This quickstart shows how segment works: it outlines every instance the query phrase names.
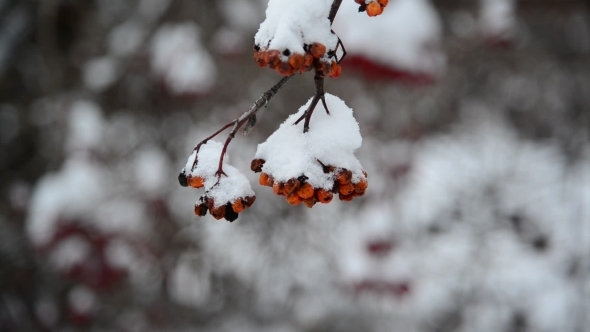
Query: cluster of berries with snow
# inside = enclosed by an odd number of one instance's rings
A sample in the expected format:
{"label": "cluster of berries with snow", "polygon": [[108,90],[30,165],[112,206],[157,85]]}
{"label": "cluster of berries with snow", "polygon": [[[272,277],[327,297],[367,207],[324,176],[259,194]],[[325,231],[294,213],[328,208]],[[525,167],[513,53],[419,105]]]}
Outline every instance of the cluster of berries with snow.
{"label": "cluster of berries with snow", "polygon": [[[306,44],[303,47],[305,54],[293,53],[288,49],[283,50],[282,53],[278,50],[262,50],[259,45],[254,45],[254,59],[260,67],[268,66],[272,69],[275,69],[280,75],[287,76],[297,73],[303,73],[314,69],[323,73],[323,75],[328,75],[333,78],[337,78],[343,70],[337,61],[331,60],[335,55],[335,50],[326,51],[326,45],[317,42],[310,45]],[[328,60],[324,59],[327,55]]]}
{"label": "cluster of berries with snow", "polygon": [[320,0],[290,1],[270,0],[266,13],[266,20],[261,24],[258,32],[255,37],[254,58],[260,67],[268,66],[284,76],[305,72],[314,69],[332,77],[339,77],[341,70],[337,53],[340,43],[339,39],[331,29],[331,23],[328,17],[332,1]]}
{"label": "cluster of berries with snow", "polygon": [[329,112],[318,105],[319,111],[315,115],[313,125],[307,133],[303,133],[297,122],[309,107],[311,100],[295,114],[290,116],[267,141],[259,145],[256,156],[251,165],[252,172],[261,172],[260,185],[272,187],[274,193],[280,196],[286,196],[286,201],[293,206],[302,203],[311,208],[317,202],[326,204],[331,202],[335,193],[344,201],[351,201],[354,197],[363,196],[368,186],[367,175],[353,153],[361,144],[362,140],[357,123],[350,110],[340,98],[327,94],[326,103],[333,112]]}
{"label": "cluster of berries with snow", "polygon": [[366,11],[367,15],[371,17],[377,16],[383,13],[384,9],[388,4],[390,0],[355,0],[356,3],[360,5],[359,9],[359,13],[360,12]]}
{"label": "cluster of berries with snow", "polygon": [[[304,204],[311,209],[317,202],[326,204],[332,201],[335,194],[342,200],[347,202],[358,196],[363,196],[368,186],[367,174],[353,154],[362,141],[358,125],[352,114],[352,110],[337,97],[324,93],[324,76],[338,77],[342,70],[339,63],[346,54],[343,44],[331,27],[340,5],[339,1],[323,0],[302,0],[298,1],[270,0],[266,12],[266,17],[255,36],[254,59],[260,67],[268,66],[284,77],[313,70],[316,90],[315,96],[295,114],[289,117],[269,139],[259,146],[251,166],[254,172],[261,172],[259,184],[272,187],[274,194],[286,197],[286,201],[292,205]],[[234,221],[240,213],[253,204],[255,196],[246,179],[237,169],[224,163],[225,153],[237,130],[247,122],[246,133],[256,124],[256,111],[268,103],[286,81],[282,80],[262,95],[248,111],[199,144],[193,151],[179,177],[180,184],[184,187],[205,188],[206,192],[195,205],[195,214],[202,217],[209,212],[214,218]],[[361,8],[373,16],[380,14],[389,1],[380,0],[376,2],[362,2]],[[210,139],[229,127],[233,127],[225,144],[209,143]],[[312,127],[309,121],[317,108],[322,109],[315,113]]]}
{"label": "cluster of berries with snow", "polygon": [[182,186],[196,188],[205,188],[206,192],[195,205],[194,211],[197,216],[205,216],[208,211],[217,220],[224,218],[231,222],[237,219],[239,214],[252,205],[256,198],[254,193],[246,177],[234,167],[226,163],[223,159],[219,164],[223,166],[223,169],[218,168],[218,159],[220,155],[224,155],[223,144],[213,141],[209,141],[196,147],[179,176],[179,181]]}

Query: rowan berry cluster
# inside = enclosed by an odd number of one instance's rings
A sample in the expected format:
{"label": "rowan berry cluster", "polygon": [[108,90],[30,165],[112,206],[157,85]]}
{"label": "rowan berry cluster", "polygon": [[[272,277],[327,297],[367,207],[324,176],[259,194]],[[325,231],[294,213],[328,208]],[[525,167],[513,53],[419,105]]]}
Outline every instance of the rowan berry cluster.
{"label": "rowan berry cluster", "polygon": [[332,59],[335,55],[336,50],[331,50],[327,52],[326,46],[321,43],[317,42],[310,45],[306,43],[303,47],[305,54],[293,53],[287,48],[281,52],[278,50],[264,50],[258,45],[254,45],[254,61],[261,67],[269,66],[272,69],[276,70],[280,75],[287,76],[297,73],[303,73],[311,70],[315,70],[323,73],[323,75],[335,78],[339,76],[342,69],[338,62]]}
{"label": "rowan berry cluster", "polygon": [[271,187],[275,195],[284,196],[288,204],[295,205],[302,203],[309,208],[313,207],[318,202],[327,204],[331,202],[335,194],[338,194],[338,198],[342,201],[350,202],[355,197],[364,195],[368,186],[367,181],[367,173],[363,171],[364,178],[359,179],[356,183],[352,183],[352,172],[346,169],[341,169],[336,172],[336,167],[332,166],[324,166],[324,172],[331,175],[333,179],[333,185],[331,189],[315,188],[307,181],[308,177],[304,175],[284,181],[275,181],[272,175],[262,172],[265,160],[261,159],[253,159],[250,167],[255,174],[261,172],[259,182],[261,186]]}
{"label": "rowan berry cluster", "polygon": [[218,220],[224,218],[229,221],[232,222],[238,218],[238,215],[253,204],[256,198],[255,196],[249,196],[241,198],[237,198],[234,202],[228,202],[223,205],[216,206],[215,198],[205,195],[200,198],[199,202],[195,205],[194,214],[201,217],[206,215],[208,210],[212,216]]}
{"label": "rowan berry cluster", "polygon": [[322,166],[325,173],[331,176],[333,185],[329,190],[321,187],[316,188],[307,181],[308,177],[304,175],[284,181],[275,181],[272,175],[262,172],[266,160],[260,159],[254,159],[251,164],[251,170],[257,173],[261,172],[259,180],[260,185],[271,187],[275,195],[285,196],[288,203],[295,206],[302,203],[309,208],[313,207],[317,202],[327,204],[332,201],[334,194],[338,194],[339,199],[343,201],[351,201],[354,197],[363,196],[368,186],[367,177],[367,173],[363,171],[363,176],[356,182],[352,182],[353,174],[350,170],[344,169],[338,169],[334,166]]}
{"label": "rowan berry cluster", "polygon": [[181,172],[178,178],[180,184],[185,187],[200,188],[205,188],[206,192],[195,204],[194,211],[197,216],[205,216],[208,212],[217,220],[224,218],[231,222],[237,219],[239,214],[252,205],[256,198],[245,176],[232,166],[222,162],[222,169],[219,168],[218,160],[219,156],[225,154],[221,143],[210,141],[201,145],[197,146],[189,158],[185,167]]}
{"label": "rowan berry cluster", "polygon": [[384,8],[388,5],[389,1],[390,0],[366,0],[368,1],[362,0],[355,0],[356,3],[360,5],[359,9],[359,13],[360,12],[366,11],[367,15],[371,17],[377,16],[383,13]]}

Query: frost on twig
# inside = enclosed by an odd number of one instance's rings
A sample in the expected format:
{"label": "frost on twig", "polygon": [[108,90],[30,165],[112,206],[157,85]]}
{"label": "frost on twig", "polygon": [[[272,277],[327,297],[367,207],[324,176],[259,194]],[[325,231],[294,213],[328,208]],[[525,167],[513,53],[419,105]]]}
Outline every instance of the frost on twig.
{"label": "frost on twig", "polygon": [[337,194],[341,200],[348,201],[364,194],[367,187],[367,176],[360,163],[354,155],[354,151],[360,147],[362,140],[357,123],[350,108],[336,96],[326,94],[326,99],[331,108],[330,114],[324,111],[317,112],[314,125],[307,133],[303,133],[297,121],[306,111],[313,100],[312,99],[295,114],[291,115],[267,141],[259,145],[251,167],[254,172],[261,172],[260,185],[271,186],[275,194],[285,196],[290,204],[296,205],[302,202],[309,207],[313,206],[316,202],[329,203],[332,199],[333,194]]}
{"label": "frost on twig", "polygon": [[227,159],[223,161],[223,165],[224,176],[218,175],[219,157],[224,148],[221,143],[214,141],[209,141],[193,151],[188,160],[179,177],[179,181],[183,184],[195,188],[205,188],[206,192],[195,205],[195,214],[199,216],[203,216],[209,211],[212,216],[217,219],[224,218],[229,221],[233,221],[237,218],[239,213],[243,211],[254,203],[255,199],[255,195],[246,177],[234,167],[226,163]]}

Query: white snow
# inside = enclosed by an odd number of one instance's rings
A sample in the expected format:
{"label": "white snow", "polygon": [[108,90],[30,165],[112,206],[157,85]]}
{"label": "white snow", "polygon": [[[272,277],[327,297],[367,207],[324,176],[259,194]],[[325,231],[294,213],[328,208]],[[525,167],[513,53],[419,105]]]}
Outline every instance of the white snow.
{"label": "white snow", "polygon": [[145,195],[152,197],[162,194],[167,187],[166,185],[169,181],[168,174],[170,174],[170,169],[167,157],[162,151],[154,147],[149,147],[136,152],[134,163],[135,175],[138,189],[139,187]]}
{"label": "white snow", "polygon": [[[301,0],[297,1],[287,0],[270,0],[266,12],[266,19],[261,25],[255,37],[255,44],[261,47],[262,50],[278,50],[281,52],[287,49],[292,53],[304,54],[305,52],[303,48],[304,44],[311,44],[315,42],[319,42],[326,46],[326,50],[335,50],[338,39],[336,35],[331,33],[331,27],[328,18],[332,2],[331,0]],[[286,56],[281,55],[283,61],[287,60]],[[326,51],[325,60],[328,60]]]}
{"label": "white snow", "polygon": [[109,32],[108,39],[108,43],[109,53],[119,57],[128,56],[135,53],[145,38],[146,30],[141,21],[137,19],[130,19],[115,27]]}
{"label": "white snow", "polygon": [[355,150],[361,146],[362,140],[358,124],[353,116],[353,112],[340,98],[326,93],[326,102],[330,112],[330,116],[326,112],[320,100],[311,118],[309,132],[303,133],[303,120],[297,125],[293,125],[304,113],[311,101],[300,108],[298,112],[292,115],[263,143],[259,144],[255,157],[266,161],[263,167],[263,172],[273,176],[275,180],[283,182],[304,175],[308,177],[307,181],[315,188],[331,189],[333,185],[333,173],[325,174],[318,160],[327,166],[329,165],[350,170],[353,174],[353,182],[357,182],[363,177],[361,164],[354,155]]}
{"label": "white snow", "polygon": [[53,266],[60,270],[66,270],[86,260],[89,255],[91,250],[89,241],[81,236],[71,236],[61,241],[60,241],[52,251],[49,259]]}
{"label": "white snow", "polygon": [[484,35],[494,37],[510,37],[516,24],[516,2],[513,0],[480,0],[480,25]]}
{"label": "white snow", "polygon": [[178,263],[170,273],[168,286],[168,290],[173,300],[182,305],[193,306],[197,307],[206,303],[209,298],[209,294],[211,290],[210,273],[208,266],[201,266],[206,262],[197,255],[188,253],[184,253],[179,259]]}
{"label": "white snow", "polygon": [[116,58],[109,56],[103,56],[105,57],[100,57],[89,60],[83,67],[83,80],[86,87],[91,90],[99,93],[109,88],[119,77],[121,73],[120,63]]}
{"label": "white snow", "polygon": [[181,95],[186,94],[202,94],[208,92],[214,85],[217,75],[215,64],[212,58],[201,43],[199,26],[191,22],[164,25],[157,30],[151,42],[151,66],[154,73],[161,78],[173,94]]}
{"label": "white snow", "polygon": [[29,212],[26,224],[28,236],[35,245],[42,246],[48,243],[54,235],[55,229],[60,218],[66,219],[75,219],[87,216],[95,209],[95,204],[104,200],[106,194],[103,180],[106,175],[103,170],[94,166],[83,160],[73,158],[68,160],[61,170],[54,174],[45,175],[36,186],[30,203]]}
{"label": "white snow", "polygon": [[224,157],[223,170],[226,175],[222,175],[218,183],[218,176],[216,175],[223,146],[220,142],[210,141],[200,146],[198,154],[198,161],[194,169],[190,170],[197,155],[195,150],[189,157],[185,166],[184,171],[187,176],[200,177],[204,179],[204,185],[207,196],[213,198],[215,202],[215,207],[222,206],[228,202],[233,203],[237,199],[255,195],[247,178],[237,169],[227,163],[228,157]]}
{"label": "white snow", "polygon": [[102,112],[99,106],[91,101],[81,100],[73,103],[71,107],[68,122],[68,130],[66,142],[66,152],[70,153],[75,152],[85,151],[93,149],[97,150],[101,148],[103,143],[103,134],[105,127],[105,122],[102,116]]}
{"label": "white snow", "polygon": [[349,55],[357,55],[384,65],[414,72],[423,72],[439,76],[444,70],[446,63],[446,58],[441,49],[442,23],[438,14],[428,0],[397,0],[390,2],[381,15],[376,17],[369,17],[365,14],[358,12],[358,5],[352,1],[344,1],[334,22],[333,28],[343,42]]}
{"label": "white snow", "polygon": [[97,309],[97,304],[98,306],[96,295],[93,291],[86,287],[78,285],[73,288],[68,294],[68,302],[76,312],[84,314],[90,313]]}

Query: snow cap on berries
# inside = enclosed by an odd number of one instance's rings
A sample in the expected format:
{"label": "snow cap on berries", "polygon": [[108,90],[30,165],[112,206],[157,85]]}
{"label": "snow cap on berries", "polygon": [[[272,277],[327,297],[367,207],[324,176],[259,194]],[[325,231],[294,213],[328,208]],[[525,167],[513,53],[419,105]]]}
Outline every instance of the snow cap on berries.
{"label": "snow cap on berries", "polygon": [[304,113],[311,101],[301,107],[297,113],[292,115],[281,125],[279,129],[268,138],[266,142],[259,144],[255,158],[265,160],[261,170],[273,177],[275,181],[286,182],[291,179],[305,175],[307,183],[311,184],[314,188],[322,188],[328,190],[332,190],[334,183],[334,172],[327,172],[322,165],[326,166],[330,165],[340,169],[346,169],[352,172],[352,182],[357,182],[364,177],[361,163],[354,157],[354,151],[360,147],[362,142],[358,124],[353,116],[353,112],[340,98],[326,93],[326,101],[330,114],[325,109],[319,102],[311,119],[310,129],[307,133],[303,133],[303,123],[293,125]]}
{"label": "snow cap on berries", "polygon": [[332,0],[301,0],[297,1],[287,0],[270,0],[266,12],[266,19],[261,25],[255,37],[255,43],[263,49],[270,49],[282,51],[286,49],[293,53],[305,54],[304,44],[310,45],[317,42],[323,44],[329,49],[335,49],[338,39],[336,35],[331,32],[331,26],[328,16],[331,8]]}
{"label": "snow cap on berries", "polygon": [[188,159],[184,171],[188,178],[201,178],[208,197],[213,198],[216,208],[229,202],[231,203],[235,202],[237,198],[254,196],[254,193],[247,178],[238,170],[234,167],[226,163],[227,155],[224,159],[223,170],[226,175],[221,175],[220,179],[216,174],[219,164],[219,160],[223,147],[221,143],[214,141],[210,141],[205,144],[201,145],[198,154],[197,164],[193,167],[197,153],[195,150]]}

